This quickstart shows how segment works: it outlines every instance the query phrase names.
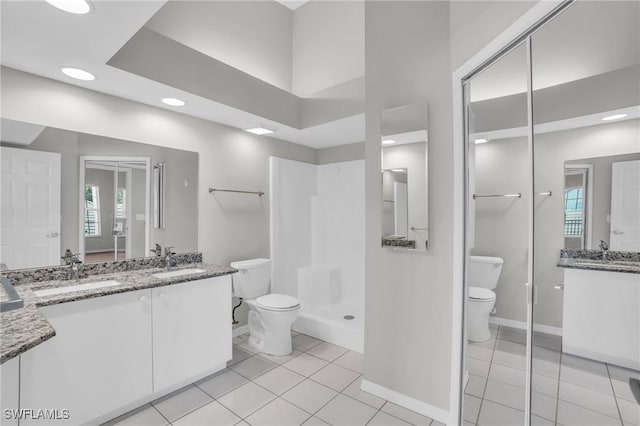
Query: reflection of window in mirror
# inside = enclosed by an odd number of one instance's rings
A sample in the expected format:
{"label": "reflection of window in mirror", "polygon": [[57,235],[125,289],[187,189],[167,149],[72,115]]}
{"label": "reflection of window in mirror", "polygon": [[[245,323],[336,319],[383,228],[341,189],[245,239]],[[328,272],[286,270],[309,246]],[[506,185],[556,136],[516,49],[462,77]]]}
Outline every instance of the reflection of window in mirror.
{"label": "reflection of window in mirror", "polygon": [[585,197],[586,169],[567,169],[565,176],[564,205],[564,225],[565,249],[583,249],[585,240]]}
{"label": "reflection of window in mirror", "polygon": [[116,218],[126,218],[126,188],[118,188],[116,196],[116,200],[115,215]]}
{"label": "reflection of window in mirror", "polygon": [[101,236],[100,215],[100,208],[99,187],[92,185],[85,185],[85,208],[84,233],[86,237],[97,237]]}

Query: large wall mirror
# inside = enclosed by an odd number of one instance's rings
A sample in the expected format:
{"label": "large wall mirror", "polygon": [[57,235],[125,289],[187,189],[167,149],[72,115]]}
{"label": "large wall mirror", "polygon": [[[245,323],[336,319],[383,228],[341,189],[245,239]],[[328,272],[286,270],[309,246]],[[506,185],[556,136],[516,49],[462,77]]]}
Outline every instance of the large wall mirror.
{"label": "large wall mirror", "polygon": [[429,235],[428,204],[428,159],[427,104],[412,104],[384,110],[381,117],[382,195],[382,247],[424,250],[428,248]]}
{"label": "large wall mirror", "polygon": [[[59,129],[2,119],[2,247],[0,261],[6,269],[14,269],[60,265],[65,252],[77,253],[85,263],[129,259],[156,255],[149,250],[157,243],[164,247],[173,245],[175,253],[195,252],[198,248],[198,153]],[[153,165],[162,164],[162,201],[157,203],[154,188]],[[160,205],[164,227],[154,227],[154,213]]]}

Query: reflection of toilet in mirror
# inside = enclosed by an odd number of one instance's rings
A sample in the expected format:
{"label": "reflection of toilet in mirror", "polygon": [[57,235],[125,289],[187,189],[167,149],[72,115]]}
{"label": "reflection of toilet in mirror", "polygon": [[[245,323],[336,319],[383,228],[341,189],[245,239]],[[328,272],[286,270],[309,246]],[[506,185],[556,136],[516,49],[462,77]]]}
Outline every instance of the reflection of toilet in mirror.
{"label": "reflection of toilet in mirror", "polygon": [[494,310],[496,295],[493,290],[497,287],[503,264],[503,259],[498,257],[474,256],[470,256],[469,267],[468,306],[467,335],[469,341],[476,342],[482,342],[490,339],[489,323],[488,325],[489,316]]}

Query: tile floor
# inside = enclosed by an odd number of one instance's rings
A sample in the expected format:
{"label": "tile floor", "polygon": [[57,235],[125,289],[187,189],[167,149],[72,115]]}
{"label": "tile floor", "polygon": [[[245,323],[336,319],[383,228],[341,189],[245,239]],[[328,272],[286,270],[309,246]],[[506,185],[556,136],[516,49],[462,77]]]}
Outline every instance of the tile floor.
{"label": "tile floor", "polygon": [[[629,377],[640,378],[640,372],[562,353],[560,337],[536,332],[534,337],[532,393],[532,425],[594,426],[615,425],[640,425],[640,406],[635,400],[628,386]],[[467,364],[469,379],[465,390],[464,413],[465,425],[522,425],[524,416],[525,358],[525,336],[524,331],[506,327],[491,326],[492,338],[486,342],[468,345]]]}
{"label": "tile floor", "polygon": [[360,390],[363,368],[363,355],[311,337],[293,332],[294,351],[290,356],[276,357],[256,352],[248,345],[248,335],[234,337],[233,356],[226,369],[106,423],[110,425],[161,426],[172,424],[176,426],[231,425],[270,425],[277,426],[300,425],[315,425],[354,426],[358,425],[389,426],[414,425],[418,426],[439,425],[436,421]]}

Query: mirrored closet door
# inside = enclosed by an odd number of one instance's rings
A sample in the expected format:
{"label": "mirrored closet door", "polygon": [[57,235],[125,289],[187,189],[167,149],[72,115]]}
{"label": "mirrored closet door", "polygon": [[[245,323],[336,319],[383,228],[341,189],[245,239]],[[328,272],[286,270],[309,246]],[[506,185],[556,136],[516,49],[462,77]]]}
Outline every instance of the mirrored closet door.
{"label": "mirrored closet door", "polygon": [[464,83],[466,109],[467,205],[465,277],[465,323],[463,413],[465,424],[490,425],[605,425],[640,424],[640,310],[640,93],[640,2],[566,2],[493,60],[468,76]]}

